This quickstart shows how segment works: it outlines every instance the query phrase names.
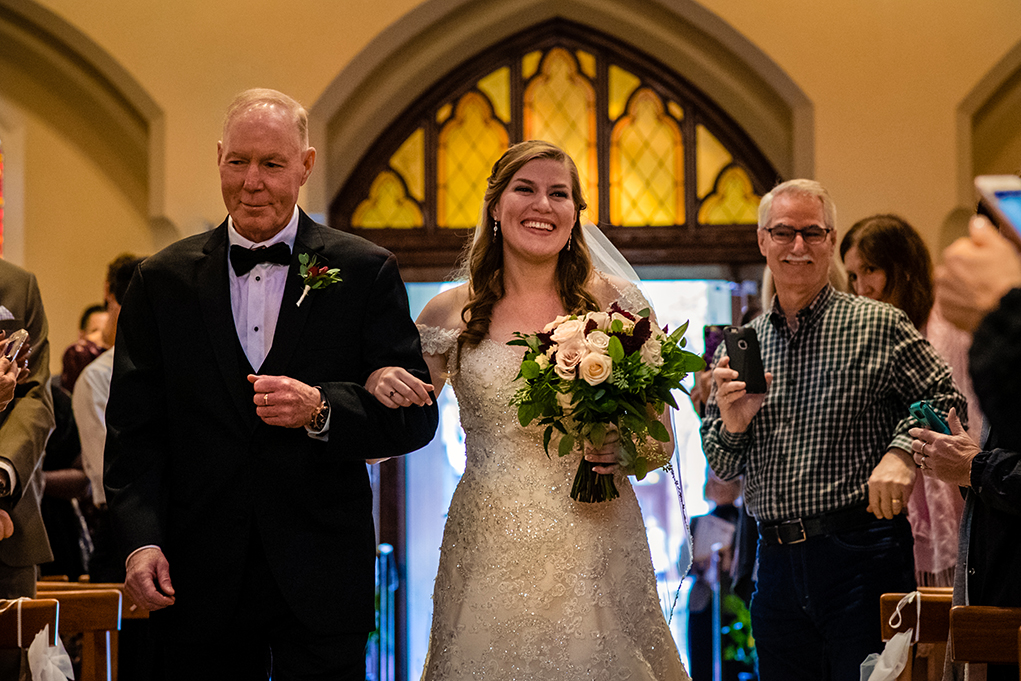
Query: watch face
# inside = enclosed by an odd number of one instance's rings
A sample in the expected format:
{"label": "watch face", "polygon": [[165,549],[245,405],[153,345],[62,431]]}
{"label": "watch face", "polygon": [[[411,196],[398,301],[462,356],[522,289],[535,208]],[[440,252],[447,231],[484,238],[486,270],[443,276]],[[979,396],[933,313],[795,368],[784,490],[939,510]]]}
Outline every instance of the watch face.
{"label": "watch face", "polygon": [[321,404],[312,421],[312,429],[317,431],[321,430],[325,425],[329,411],[329,409],[325,401],[321,403]]}

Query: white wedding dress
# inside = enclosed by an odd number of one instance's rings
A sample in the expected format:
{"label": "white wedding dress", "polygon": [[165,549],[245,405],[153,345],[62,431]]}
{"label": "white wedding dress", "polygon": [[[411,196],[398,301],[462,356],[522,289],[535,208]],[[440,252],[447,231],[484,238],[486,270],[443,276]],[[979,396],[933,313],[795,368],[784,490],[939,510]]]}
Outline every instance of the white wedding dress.
{"label": "white wedding dress", "polygon": [[605,503],[580,503],[569,498],[578,456],[548,458],[542,444],[541,428],[521,428],[510,402],[524,348],[487,340],[465,350],[457,373],[453,361],[458,330],[419,326],[425,354],[447,354],[466,439],[467,465],[450,504],[434,591],[434,615],[423,680],[556,681],[590,680],[671,681],[688,679],[660,607],[650,551],[639,505],[628,477],[618,473],[615,482],[621,497]]}

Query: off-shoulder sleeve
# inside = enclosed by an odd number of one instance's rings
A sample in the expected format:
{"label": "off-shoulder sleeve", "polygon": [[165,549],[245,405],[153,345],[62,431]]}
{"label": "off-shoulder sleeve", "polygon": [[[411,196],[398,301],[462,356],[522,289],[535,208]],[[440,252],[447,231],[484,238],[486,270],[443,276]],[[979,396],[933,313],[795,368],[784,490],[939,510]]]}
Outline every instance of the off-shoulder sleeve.
{"label": "off-shoulder sleeve", "polygon": [[455,347],[457,339],[460,333],[460,329],[450,329],[419,324],[417,326],[420,334],[423,353],[426,354],[437,355],[446,354]]}

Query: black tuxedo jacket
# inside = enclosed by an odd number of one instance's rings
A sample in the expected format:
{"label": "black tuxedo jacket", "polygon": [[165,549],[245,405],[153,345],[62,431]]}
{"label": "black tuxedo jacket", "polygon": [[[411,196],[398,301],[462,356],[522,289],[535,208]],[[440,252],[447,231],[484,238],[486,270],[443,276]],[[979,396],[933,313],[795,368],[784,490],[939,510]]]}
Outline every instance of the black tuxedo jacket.
{"label": "black tuxedo jacket", "polygon": [[[244,597],[236,583],[252,541],[260,541],[284,597],[304,624],[320,631],[364,632],[374,629],[374,535],[371,491],[364,459],[400,455],[427,445],[437,427],[437,407],[387,409],[362,387],[371,371],[384,366],[402,366],[428,382],[428,374],[394,255],[364,240],[317,224],[302,211],[273,344],[259,374],[284,375],[324,389],[332,408],[328,442],[311,439],[304,430],[268,426],[256,416],[246,360],[235,330],[229,294],[226,221],[210,233],[187,238],[143,261],[128,288],[119,319],[113,379],[107,413],[108,435],[105,456],[105,485],[114,523],[124,554],[151,543],[163,548],[176,594],[175,616],[188,623],[215,624]],[[320,262],[339,269],[343,281],[312,292],[296,307],[302,288],[297,255],[316,254]]]}

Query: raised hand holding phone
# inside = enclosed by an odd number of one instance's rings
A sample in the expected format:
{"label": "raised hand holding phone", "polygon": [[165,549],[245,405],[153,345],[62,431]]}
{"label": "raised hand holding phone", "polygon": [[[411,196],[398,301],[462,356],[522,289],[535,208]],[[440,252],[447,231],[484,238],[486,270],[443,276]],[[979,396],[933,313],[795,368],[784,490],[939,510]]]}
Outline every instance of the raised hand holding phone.
{"label": "raised hand holding phone", "polygon": [[1012,288],[1021,285],[1021,260],[1015,243],[1004,238],[984,216],[972,216],[969,227],[970,235],[956,240],[944,251],[942,262],[935,272],[935,297],[943,316],[960,328],[970,332],[974,330],[984,316],[998,305],[1002,296]]}
{"label": "raised hand holding phone", "polygon": [[746,385],[745,390],[749,393],[756,394],[765,393],[767,386],[756,332],[754,328],[729,326],[724,329],[724,337],[731,368],[737,371],[740,377],[736,380],[744,381]]}
{"label": "raised hand holding phone", "polygon": [[979,200],[979,212],[987,215],[999,228],[1005,237],[1021,245],[1021,177],[1014,175],[980,175],[975,178],[974,183]]}
{"label": "raised hand holding phone", "polygon": [[18,366],[18,355],[28,338],[27,332],[22,329],[12,333],[10,337],[0,336],[0,377],[0,411],[4,411],[13,399],[18,382],[27,377],[28,373],[27,369]]}
{"label": "raised hand holding phone", "polygon": [[3,348],[3,356],[9,360],[14,362],[22,348],[29,338],[28,332],[24,329],[20,329],[13,332],[10,336],[6,338]]}

